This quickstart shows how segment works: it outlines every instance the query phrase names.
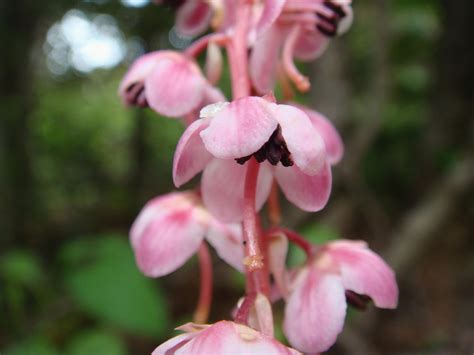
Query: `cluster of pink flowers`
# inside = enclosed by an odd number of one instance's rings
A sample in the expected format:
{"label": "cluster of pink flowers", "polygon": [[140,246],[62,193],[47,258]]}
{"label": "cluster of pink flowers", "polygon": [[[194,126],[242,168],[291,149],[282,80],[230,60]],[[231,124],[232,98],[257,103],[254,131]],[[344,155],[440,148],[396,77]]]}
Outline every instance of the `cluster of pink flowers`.
{"label": "cluster of pink flowers", "polygon": [[[379,308],[395,308],[398,301],[398,290],[394,274],[388,265],[361,241],[338,241],[313,246],[297,233],[280,226],[278,195],[280,189],[287,200],[304,211],[315,212],[323,209],[329,199],[332,183],[331,168],[342,159],[344,148],[341,138],[329,120],[319,113],[290,100],[295,89],[304,92],[311,86],[309,80],[297,68],[293,60],[311,61],[321,55],[332,37],[346,31],[353,21],[350,0],[187,0],[182,1],[154,1],[163,6],[173,4],[176,10],[176,28],[182,35],[195,37],[213,29],[182,52],[166,50],[146,54],[135,61],[121,83],[119,92],[125,105],[151,108],[161,115],[180,119],[187,127],[177,145],[173,166],[173,180],[177,189],[202,172],[200,187],[194,190],[174,192],[153,199],[143,208],[132,227],[130,235],[138,266],[145,275],[152,277],[167,275],[181,266],[194,254],[198,253],[201,275],[201,293],[193,323],[180,327],[185,333],[160,345],[152,354],[196,353],[292,354],[301,352],[316,353],[330,348],[343,328],[347,304],[363,308],[370,299]],[[247,277],[246,293],[237,305],[233,321],[220,321],[211,325],[205,324],[211,303],[212,271],[207,248],[208,243],[215,248],[217,255]],[[274,339],[271,302],[281,298],[285,301],[283,329],[292,349]],[[232,86],[232,100],[228,100],[217,87],[223,68],[222,49],[226,50]],[[289,242],[306,251],[306,261],[296,269],[288,269],[285,263]],[[259,219],[259,211],[266,202],[270,206],[272,227],[263,229]],[[280,104],[271,92],[278,83],[285,94]],[[205,70],[197,64],[196,57],[206,50]]]}

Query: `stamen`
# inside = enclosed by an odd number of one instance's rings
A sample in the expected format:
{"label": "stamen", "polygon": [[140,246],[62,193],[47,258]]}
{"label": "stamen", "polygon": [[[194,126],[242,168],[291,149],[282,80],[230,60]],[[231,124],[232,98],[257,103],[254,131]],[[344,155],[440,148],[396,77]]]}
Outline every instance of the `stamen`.
{"label": "stamen", "polygon": [[345,294],[347,303],[348,303],[355,308],[359,309],[360,310],[366,310],[367,306],[371,299],[369,296],[358,294],[352,291],[346,289]]}
{"label": "stamen", "polygon": [[346,13],[341,6],[331,1],[325,1],[323,4],[323,5],[332,10],[341,18],[345,17],[347,15]]}
{"label": "stamen", "polygon": [[147,107],[148,105],[144,89],[144,84],[140,82],[135,82],[126,89],[125,96],[125,101],[127,105],[133,105],[141,107]]}
{"label": "stamen", "polygon": [[284,167],[288,167],[293,165],[293,160],[282,135],[280,125],[278,125],[277,129],[274,131],[269,139],[258,151],[251,155],[244,157],[235,159],[238,164],[242,165],[246,163],[247,161],[253,157],[260,163],[264,162],[266,160],[273,165],[277,165],[280,161]]}

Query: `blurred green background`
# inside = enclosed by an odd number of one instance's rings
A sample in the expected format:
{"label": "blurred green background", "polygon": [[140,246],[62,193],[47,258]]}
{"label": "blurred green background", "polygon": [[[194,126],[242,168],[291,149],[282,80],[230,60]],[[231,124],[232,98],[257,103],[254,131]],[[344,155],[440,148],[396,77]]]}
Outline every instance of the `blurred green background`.
{"label": "blurred green background", "polygon": [[[174,148],[183,129],[179,121],[163,118],[148,110],[124,109],[117,95],[118,83],[132,60],[145,51],[183,47],[190,43],[173,32],[173,11],[152,5],[146,0],[51,0],[47,2],[19,0],[0,2],[0,351],[1,355],[98,354],[114,355],[150,353],[158,344],[173,334],[172,328],[190,320],[199,291],[195,259],[173,274],[158,280],[143,278],[136,268],[126,233],[145,201],[172,189],[171,165]],[[345,159],[334,169],[334,192],[326,209],[319,214],[304,214],[284,204],[285,225],[301,231],[316,242],[340,237],[365,240],[396,269],[401,290],[399,310],[350,312],[347,327],[330,354],[472,354],[474,350],[474,193],[474,48],[470,34],[474,23],[474,3],[470,0],[354,0],[356,20],[350,33],[334,41],[322,59],[301,68],[312,77],[313,90],[300,100],[326,114],[340,130],[346,145]],[[242,292],[242,279],[215,257],[215,299],[211,320],[226,319]],[[292,250],[289,263],[297,263],[303,256]],[[276,304],[277,319],[281,318],[281,304]]]}

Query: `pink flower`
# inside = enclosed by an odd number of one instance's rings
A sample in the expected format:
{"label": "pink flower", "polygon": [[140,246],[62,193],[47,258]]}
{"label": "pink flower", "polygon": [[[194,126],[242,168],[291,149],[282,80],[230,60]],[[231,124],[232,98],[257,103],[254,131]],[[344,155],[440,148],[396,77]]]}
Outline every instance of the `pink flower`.
{"label": "pink flower", "polygon": [[364,242],[354,241],[337,241],[329,243],[317,250],[314,256],[305,267],[298,272],[290,286],[290,293],[287,299],[283,328],[286,336],[291,344],[300,351],[312,353],[325,351],[334,344],[338,335],[343,328],[347,305],[346,300],[361,306],[371,298],[377,307],[391,309],[396,308],[398,301],[398,289],[394,273],[386,263],[377,255],[370,250]]}
{"label": "pink flower", "polygon": [[218,255],[224,260],[239,271],[243,271],[244,250],[243,252],[241,230],[239,225],[227,225],[218,221],[202,206],[196,193],[192,192],[174,192],[156,198],[147,203],[138,216],[133,225],[130,232],[131,243],[133,248],[138,266],[145,275],[152,277],[164,276],[174,271],[184,264],[198,249],[204,238],[215,248]]}
{"label": "pink flower", "polygon": [[[216,31],[232,34],[236,20],[235,16],[237,8],[238,2],[234,0],[186,0],[174,2],[178,4],[178,9],[176,15],[176,29],[181,35],[191,37],[197,36],[205,32],[212,23]],[[249,37],[254,39],[267,30],[278,17],[284,6],[285,0],[256,0],[253,6],[251,27]],[[161,3],[163,0],[154,2]]]}
{"label": "pink flower", "polygon": [[257,186],[256,208],[260,209],[268,196],[274,176],[289,201],[306,211],[317,211],[324,207],[329,197],[331,186],[331,174],[330,163],[338,160],[342,148],[332,148],[328,152],[326,146],[331,147],[341,144],[337,132],[319,128],[323,119],[311,110],[309,116],[298,108],[288,105],[278,105],[258,97],[246,97],[229,103],[220,103],[205,107],[201,112],[201,118],[188,127],[179,141],[175,154],[173,169],[174,182],[177,187],[181,186],[202,170],[202,194],[205,205],[216,217],[224,221],[236,221],[241,219],[243,208],[243,194],[246,168],[244,162],[254,158],[261,163]]}
{"label": "pink flower", "polygon": [[224,96],[208,82],[195,62],[179,52],[171,51],[157,51],[143,55],[134,62],[120,84],[119,93],[126,105],[134,105],[142,107],[150,106],[154,110],[160,114],[171,117],[181,117],[191,113],[210,103],[225,100]]}
{"label": "pink flower", "polygon": [[302,91],[309,89],[309,81],[299,73],[293,63],[294,57],[304,61],[310,61],[315,59],[325,50],[331,37],[344,32],[349,28],[352,22],[352,10],[350,6],[351,0],[288,0],[277,20],[263,36],[254,48],[250,57],[250,74],[253,85],[259,94],[265,94],[273,90],[279,67],[283,68],[285,73],[298,87]]}
{"label": "pink flower", "polygon": [[299,352],[283,345],[273,338],[265,335],[247,326],[229,321],[221,321],[211,325],[206,325],[188,324],[179,328],[187,332],[177,336],[162,344],[153,351],[152,355],[195,354],[247,354],[282,355],[286,354],[290,355],[300,354]]}

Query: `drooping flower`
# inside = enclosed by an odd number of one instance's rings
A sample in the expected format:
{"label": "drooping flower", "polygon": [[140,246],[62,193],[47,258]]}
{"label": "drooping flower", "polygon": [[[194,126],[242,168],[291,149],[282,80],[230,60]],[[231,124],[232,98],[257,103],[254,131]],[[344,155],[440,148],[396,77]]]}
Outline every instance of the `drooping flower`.
{"label": "drooping flower", "polygon": [[342,331],[348,302],[359,307],[372,298],[376,307],[391,309],[396,308],[398,301],[398,289],[394,273],[388,265],[376,254],[370,250],[364,242],[342,240],[329,243],[319,248],[306,266],[299,270],[289,288],[290,292],[286,300],[285,315],[283,327],[285,334],[291,345],[303,352],[313,353],[325,351],[335,343],[338,334]]}
{"label": "drooping flower", "polygon": [[285,346],[272,337],[263,334],[247,326],[229,321],[221,321],[211,325],[207,325],[187,324],[177,329],[186,331],[186,333],[177,336],[160,345],[153,351],[152,355],[195,354],[237,354],[292,355],[301,354],[297,351]]}
{"label": "drooping flower", "polygon": [[201,204],[198,195],[194,192],[176,192],[158,197],[148,202],[139,214],[132,227],[130,233],[131,242],[139,269],[146,275],[152,277],[164,276],[174,271],[184,264],[192,255],[196,253],[204,238],[214,247],[217,253],[221,258],[239,271],[243,271],[243,263],[244,253],[242,245],[242,236],[240,226],[236,224],[231,225],[222,223],[215,219]]}
{"label": "drooping flower", "polygon": [[292,80],[301,91],[305,91],[310,88],[308,79],[300,74],[293,63],[295,58],[304,61],[311,61],[320,56],[327,46],[331,37],[346,32],[352,22],[352,10],[350,6],[351,0],[288,0],[278,18],[253,48],[250,58],[250,75],[254,88],[261,94],[268,94],[273,88],[279,71]]}
{"label": "drooping flower", "polygon": [[158,113],[166,116],[178,118],[200,109],[207,104],[225,100],[221,92],[210,84],[203,75],[198,65],[191,59],[181,53],[167,50],[153,52],[143,55],[134,62],[120,84],[119,93],[124,103],[129,106],[133,105],[141,107],[149,106]]}
{"label": "drooping flower", "polygon": [[202,191],[204,203],[215,216],[224,221],[236,221],[241,219],[243,208],[243,194],[246,168],[244,164],[250,159],[255,159],[261,163],[257,186],[256,208],[260,209],[268,196],[274,176],[289,201],[306,211],[317,211],[324,207],[328,199],[331,187],[331,174],[330,163],[338,160],[340,148],[327,151],[326,146],[337,145],[341,142],[334,139],[334,132],[322,131],[318,125],[319,118],[312,117],[296,107],[288,105],[279,105],[259,97],[246,97],[229,103],[220,103],[205,107],[201,112],[201,119],[190,125],[181,138],[176,149],[173,168],[174,183],[178,187],[190,180],[195,175],[204,170],[202,180]]}
{"label": "drooping flower", "polygon": [[[211,24],[216,32],[232,34],[235,26],[238,1],[234,0],[180,0],[170,4],[177,7],[176,20],[176,29],[182,36],[194,37],[203,34]],[[249,30],[249,38],[252,42],[269,28],[278,17],[284,6],[285,0],[255,0],[252,7],[251,27]],[[156,3],[170,3],[170,1],[155,0]]]}

